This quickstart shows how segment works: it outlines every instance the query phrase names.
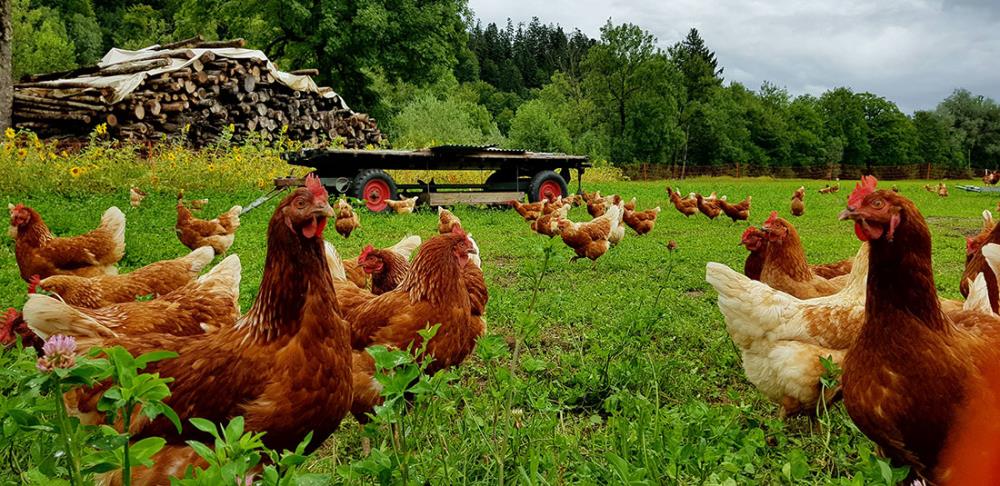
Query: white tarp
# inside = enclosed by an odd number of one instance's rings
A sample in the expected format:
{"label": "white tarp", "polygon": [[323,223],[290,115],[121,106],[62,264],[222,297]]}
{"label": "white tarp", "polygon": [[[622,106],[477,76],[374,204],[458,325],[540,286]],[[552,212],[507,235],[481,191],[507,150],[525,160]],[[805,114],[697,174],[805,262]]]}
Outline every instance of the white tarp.
{"label": "white tarp", "polygon": [[[268,72],[280,83],[296,91],[312,92],[327,98],[335,98],[340,109],[350,109],[341,97],[331,90],[321,90],[308,75],[296,75],[278,70],[262,51],[242,48],[191,48],[174,50],[188,53],[190,59],[166,58],[171,63],[166,66],[138,73],[107,76],[86,76],[72,79],[72,81],[90,85],[95,88],[112,88],[115,94],[108,102],[112,104],[120,101],[137,89],[146,78],[182,69],[191,65],[196,59],[200,59],[204,53],[211,52],[217,58],[223,57],[234,59],[255,59],[265,61]],[[98,64],[102,69],[120,63],[158,58],[166,52],[162,50],[152,50],[158,46],[154,46],[135,51],[113,48],[104,56]]]}

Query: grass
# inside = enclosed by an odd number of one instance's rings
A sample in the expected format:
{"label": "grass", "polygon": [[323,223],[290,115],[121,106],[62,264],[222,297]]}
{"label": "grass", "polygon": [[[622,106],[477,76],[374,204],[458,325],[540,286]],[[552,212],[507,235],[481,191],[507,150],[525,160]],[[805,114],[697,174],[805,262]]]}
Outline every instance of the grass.
{"label": "grass", "polygon": [[[638,197],[639,207],[663,206],[655,231],[641,238],[629,232],[623,242],[599,260],[594,270],[588,262],[568,263],[573,251],[556,239],[555,252],[542,279],[533,315],[525,315],[548,240],[531,232],[514,211],[460,207],[453,209],[480,244],[490,299],[487,312],[488,334],[475,353],[432,401],[413,410],[405,425],[413,451],[405,457],[411,482],[439,484],[490,483],[675,484],[886,483],[885,468],[872,457],[873,446],[855,429],[840,404],[834,406],[826,429],[816,431],[805,419],[777,420],[777,407],[767,401],[745,380],[740,362],[704,276],[705,262],[718,261],[740,270],[747,251],[736,246],[745,224],[681,215],[670,206],[662,182],[585,183],[585,189]],[[138,209],[129,209],[126,187],[116,193],[76,197],[35,194],[8,196],[8,202],[24,202],[38,209],[56,235],[78,234],[94,227],[106,207],[117,204],[127,214],[127,252],[119,267],[125,271],[188,252],[174,236],[174,195],[167,191],[152,193]],[[752,222],[760,224],[772,209],[787,217],[790,194],[800,185],[807,186],[806,215],[795,219],[810,262],[828,262],[853,256],[859,244],[849,223],[836,220],[852,182],[835,195],[818,195],[819,181],[707,178],[672,182],[683,191],[717,191],[735,201],[753,194]],[[954,190],[946,200],[923,190],[924,181],[897,181],[903,195],[913,198],[932,228],[936,285],[944,297],[959,298],[958,283],[964,264],[964,238],[979,229],[981,210],[995,207],[994,197]],[[308,470],[333,473],[349,485],[396,481],[399,458],[386,454],[389,431],[372,427],[365,433],[350,419],[311,459]],[[361,214],[363,227],[346,240],[331,230],[325,234],[345,257],[357,255],[366,243],[387,247],[408,233],[430,238],[435,231],[437,214],[425,209],[409,216]],[[262,273],[266,224],[276,200],[244,216],[232,250],[242,259],[241,305],[245,310],[255,297]],[[0,244],[0,303],[21,307],[26,286],[18,274],[10,238]],[[186,197],[211,199],[203,213],[211,217],[235,204],[246,204],[259,194],[247,188],[236,192],[191,192]],[[363,432],[373,439],[375,452],[366,459],[359,449]],[[570,219],[589,219],[584,208],[574,208]],[[520,339],[520,356],[513,364],[511,352]],[[671,239],[679,245],[673,254],[665,248]]]}

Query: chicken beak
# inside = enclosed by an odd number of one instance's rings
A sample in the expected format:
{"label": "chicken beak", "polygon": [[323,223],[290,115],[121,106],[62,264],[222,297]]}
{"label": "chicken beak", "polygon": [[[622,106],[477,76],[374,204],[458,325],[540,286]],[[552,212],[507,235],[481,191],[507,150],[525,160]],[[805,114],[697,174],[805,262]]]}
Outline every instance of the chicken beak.
{"label": "chicken beak", "polygon": [[845,220],[849,219],[853,219],[856,213],[850,208],[846,208],[838,215],[838,219],[842,221]]}
{"label": "chicken beak", "polygon": [[334,211],[329,202],[325,201],[315,207],[314,213],[318,216],[322,216],[328,218],[333,218],[335,215]]}

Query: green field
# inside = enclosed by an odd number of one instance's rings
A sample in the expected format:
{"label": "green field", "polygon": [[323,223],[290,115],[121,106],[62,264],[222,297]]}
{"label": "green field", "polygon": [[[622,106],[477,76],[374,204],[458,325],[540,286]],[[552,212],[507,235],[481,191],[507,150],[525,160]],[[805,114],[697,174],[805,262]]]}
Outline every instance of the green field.
{"label": "green field", "polygon": [[[806,419],[778,420],[777,409],[748,384],[715,302],[715,294],[704,280],[706,261],[718,261],[741,270],[747,252],[736,244],[746,224],[681,215],[668,203],[664,182],[585,183],[585,189],[637,197],[640,208],[663,206],[656,228],[644,238],[631,233],[592,267],[588,261],[568,262],[573,252],[558,239],[552,241],[554,253],[541,277],[533,314],[527,315],[549,240],[537,234],[513,211],[458,207],[453,210],[479,244],[490,297],[487,313],[488,331],[476,354],[454,372],[458,378],[408,415],[404,427],[407,453],[392,452],[387,427],[371,427],[373,454],[367,458],[361,454],[361,429],[351,419],[311,458],[307,468],[352,483],[397,482],[403,473],[414,484],[510,483],[657,484],[881,484],[886,469],[871,457],[872,444],[855,429],[840,404],[816,427]],[[716,191],[734,201],[753,195],[751,221],[759,225],[773,209],[787,218],[790,194],[800,185],[807,186],[806,215],[794,219],[810,262],[828,262],[853,256],[859,244],[849,223],[836,220],[854,183],[845,181],[838,195],[819,195],[820,181],[706,178],[673,182],[683,193]],[[125,271],[188,252],[174,236],[174,194],[154,193],[137,209],[128,208],[127,188],[118,194],[69,199],[37,193],[22,197],[6,196],[8,202],[24,202],[38,210],[56,235],[76,234],[93,228],[107,206],[117,205],[127,213],[126,254],[119,267]],[[981,210],[996,207],[994,197],[958,191],[949,180],[950,198],[923,191],[924,181],[895,181],[902,194],[914,200],[929,223],[933,237],[936,286],[944,297],[956,298],[964,262],[965,236],[979,229]],[[427,238],[436,232],[436,213],[424,208],[412,215],[361,215],[363,228],[345,240],[330,229],[325,234],[345,258],[357,255],[365,244],[388,246],[409,233]],[[232,250],[242,259],[241,303],[244,311],[254,299],[262,272],[266,223],[276,201],[244,216]],[[0,250],[0,304],[21,307],[26,287],[18,275],[11,238],[4,237]],[[190,193],[189,198],[211,198],[204,214],[213,216],[232,205],[249,203],[257,194],[248,190],[243,193]],[[0,482],[17,481],[11,472],[31,466],[9,439],[1,453]],[[570,219],[588,220],[585,208],[574,208]],[[671,254],[665,244],[675,240],[679,248]]]}

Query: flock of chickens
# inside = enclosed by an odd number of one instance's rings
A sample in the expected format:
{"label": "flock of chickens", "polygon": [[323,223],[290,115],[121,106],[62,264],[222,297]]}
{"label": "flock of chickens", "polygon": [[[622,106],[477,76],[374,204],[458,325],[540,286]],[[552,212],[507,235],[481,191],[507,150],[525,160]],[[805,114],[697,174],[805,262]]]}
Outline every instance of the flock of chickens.
{"label": "flock of chickens", "polygon": [[[22,311],[9,310],[0,338],[8,343],[18,335],[31,346],[57,334],[77,337],[82,352],[93,346],[121,345],[134,354],[163,349],[178,351],[179,358],[152,363],[147,371],[175,379],[167,402],[183,420],[197,416],[218,422],[243,414],[249,430],[267,431],[263,441],[274,449],[293,448],[312,430],[314,448],[335,431],[348,412],[363,423],[380,400],[373,359],[363,349],[378,344],[401,348],[422,344],[419,333],[432,322],[442,325],[427,346],[430,373],[462,363],[486,329],[484,314],[488,298],[478,247],[454,213],[439,207],[437,235],[425,242],[411,235],[389,248],[366,247],[357,258],[343,260],[323,234],[329,218],[345,238],[361,223],[346,200],[330,206],[328,194],[316,177],[308,177],[303,186],[283,199],[269,220],[265,269],[256,300],[245,314],[239,308],[240,258],[231,254],[202,276],[201,271],[231,247],[239,221],[239,205],[210,221],[194,218],[181,193],[178,197],[176,233],[192,253],[118,275],[115,266],[124,254],[125,215],[114,206],[106,211],[97,230],[68,239],[52,236],[38,212],[22,204],[9,206],[17,263],[31,293]],[[997,464],[983,459],[984,450],[1000,454],[999,430],[981,425],[1000,411],[1000,324],[997,276],[1000,271],[1000,225],[984,210],[982,232],[967,239],[966,267],[961,286],[965,302],[939,298],[934,284],[929,228],[916,206],[896,190],[879,190],[874,176],[858,183],[839,219],[852,221],[861,246],[853,259],[827,264],[808,264],[796,227],[773,211],[760,227],[748,226],[739,243],[749,250],[742,274],[718,263],[707,263],[706,280],[718,291],[718,304],[749,380],[786,415],[812,415],[841,397],[852,420],[896,464],[911,465],[911,479],[937,483],[977,483],[998,475]],[[642,236],[653,230],[660,208],[637,211],[635,202],[597,192],[531,203],[509,202],[537,234],[560,238],[581,258],[596,260],[623,239],[626,225]],[[147,420],[138,410],[131,424],[134,439],[160,435],[169,441],[150,468],[135,472],[136,484],[157,484],[193,465],[205,465],[183,441],[202,437],[191,427],[178,432],[166,419]],[[700,212],[712,220],[723,213],[735,222],[750,220],[751,196],[733,205],[713,192],[708,197],[667,187],[671,203],[686,217]],[[102,423],[107,419],[95,406],[107,384],[67,393],[66,402],[83,423]],[[822,380],[830,371],[820,360],[827,357],[844,371],[836,387],[825,387]],[[805,187],[792,194],[791,214],[805,213]],[[591,222],[569,221],[569,208],[586,204]],[[399,213],[412,212],[415,200],[391,206]],[[840,181],[819,191],[828,195],[839,191]]]}
{"label": "flock of chickens", "polygon": [[[587,258],[594,262],[611,248],[616,246],[624,239],[626,226],[634,230],[638,236],[647,234],[654,228],[656,220],[661,208],[657,207],[642,211],[636,209],[636,197],[625,203],[619,195],[601,196],[600,191],[587,193],[529,203],[513,200],[508,202],[529,224],[532,231],[550,237],[560,236],[564,243],[575,251],[574,261],[581,258]],[[575,222],[568,219],[569,210],[573,207],[585,204],[593,220],[586,222]]]}
{"label": "flock of chickens", "polygon": [[[731,338],[741,353],[745,375],[766,397],[780,406],[782,416],[801,414],[812,416],[841,397],[854,423],[897,465],[911,466],[910,480],[933,484],[992,484],[1000,474],[1000,429],[992,425],[1000,408],[1000,328],[997,279],[1000,269],[1000,229],[988,211],[984,211],[982,232],[967,239],[966,266],[960,289],[965,302],[938,298],[931,262],[931,240],[928,226],[914,203],[893,189],[879,190],[875,177],[867,176],[856,186],[839,218],[852,221],[860,246],[854,259],[829,264],[809,265],[797,230],[774,211],[760,227],[747,227],[740,242],[750,251],[741,274],[720,263],[707,263],[706,280],[718,291],[718,303]],[[843,370],[838,386],[824,387],[822,378],[830,372],[820,360],[827,357]]]}
{"label": "flock of chickens", "polygon": [[[165,401],[185,423],[196,416],[220,423],[242,414],[248,430],[267,432],[262,441],[274,450],[294,449],[311,430],[315,434],[308,450],[314,449],[336,430],[347,412],[363,423],[381,400],[373,359],[364,349],[375,344],[401,349],[421,346],[420,332],[435,323],[440,325],[421,359],[429,359],[428,374],[462,363],[485,330],[484,312],[489,298],[482,272],[478,247],[454,214],[442,209],[437,235],[424,242],[417,236],[407,236],[391,248],[366,247],[358,258],[342,260],[333,245],[323,238],[327,222],[337,216],[326,190],[313,176],[279,203],[268,224],[266,258],[259,291],[253,305],[242,315],[238,303],[241,267],[238,255],[228,255],[204,275],[198,273],[229,248],[239,224],[239,207],[209,222],[192,217],[181,196],[177,205],[177,235],[194,251],[177,259],[158,262],[126,274],[118,274],[114,266],[124,253],[125,216],[116,208],[107,209],[97,230],[75,237],[54,237],[36,210],[21,204],[9,206],[17,262],[30,291],[22,312],[10,309],[0,336],[8,343],[20,336],[25,344],[40,347],[41,341],[55,335],[75,336],[79,350],[120,345],[135,355],[159,349],[177,351],[178,358],[151,363],[145,371],[173,379],[170,396]],[[135,470],[133,484],[167,484],[170,476],[181,475],[188,466],[207,466],[184,441],[204,438],[193,426],[179,431],[161,417],[151,421],[137,410],[130,427],[133,439],[162,436],[168,445],[154,457],[155,466]],[[64,396],[71,412],[87,424],[104,423],[108,417],[95,406],[109,382],[73,390]],[[121,477],[103,478],[115,484]]]}

